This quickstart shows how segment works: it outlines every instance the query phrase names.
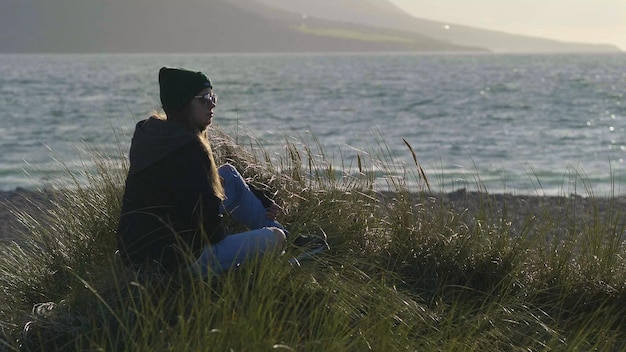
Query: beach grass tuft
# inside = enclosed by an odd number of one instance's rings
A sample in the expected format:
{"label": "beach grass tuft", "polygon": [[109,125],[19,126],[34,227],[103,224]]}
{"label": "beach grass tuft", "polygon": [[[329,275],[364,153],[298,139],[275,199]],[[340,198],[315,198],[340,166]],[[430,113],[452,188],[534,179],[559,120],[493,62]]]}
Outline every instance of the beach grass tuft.
{"label": "beach grass tuft", "polygon": [[217,128],[211,136],[218,161],[233,163],[252,184],[271,192],[285,212],[280,219],[293,233],[325,233],[333,249],[298,265],[290,265],[291,248],[284,253],[257,259],[221,275],[200,279],[183,273],[172,274],[125,268],[116,253],[115,236],[127,166],[124,157],[108,158],[91,149],[88,154],[92,161],[78,176],[68,169],[68,177],[47,191],[45,200],[17,213],[23,226],[18,240],[0,244],[0,351],[116,350],[135,351],[173,350],[178,351],[218,350],[249,351],[529,351],[572,350],[616,351],[626,349],[626,241],[620,206],[578,208],[576,200],[565,197],[552,199],[551,206],[535,205],[532,213],[520,217],[513,204],[483,192],[458,191],[452,194],[434,193],[412,147],[405,141],[415,163],[404,174],[419,181],[415,189],[395,177],[387,180],[388,189],[380,192],[375,184],[381,179],[368,169],[385,170],[385,161],[357,150],[356,165],[335,164],[315,139],[308,136],[286,139],[282,154],[271,154],[255,141],[237,144]]}

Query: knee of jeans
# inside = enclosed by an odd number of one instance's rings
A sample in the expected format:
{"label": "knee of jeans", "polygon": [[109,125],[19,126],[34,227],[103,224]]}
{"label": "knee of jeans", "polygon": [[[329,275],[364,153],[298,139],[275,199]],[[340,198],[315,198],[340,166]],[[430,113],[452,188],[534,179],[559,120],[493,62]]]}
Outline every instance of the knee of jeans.
{"label": "knee of jeans", "polygon": [[237,169],[232,165],[227,163],[222,165],[218,168],[218,174],[223,178],[225,178],[229,176],[235,175],[239,174],[238,173]]}
{"label": "knee of jeans", "polygon": [[270,230],[272,231],[276,241],[276,245],[278,246],[282,246],[285,242],[286,240],[286,236],[284,232],[280,229],[276,227],[271,227]]}

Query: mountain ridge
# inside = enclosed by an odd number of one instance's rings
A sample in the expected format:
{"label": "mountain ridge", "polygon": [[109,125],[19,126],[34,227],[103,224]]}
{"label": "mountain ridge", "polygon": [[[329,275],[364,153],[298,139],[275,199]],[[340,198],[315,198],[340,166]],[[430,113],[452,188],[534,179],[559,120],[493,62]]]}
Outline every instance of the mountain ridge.
{"label": "mountain ridge", "polygon": [[400,37],[410,39],[406,41],[385,40],[385,35],[378,35],[379,40],[364,40],[358,37],[325,35],[311,31],[311,28],[332,28],[344,33],[364,33],[375,39],[377,33],[389,33],[391,37],[400,35],[398,31],[383,31],[365,26],[335,23],[320,19],[309,20],[309,27],[302,27],[300,17],[291,13],[270,8],[261,4],[254,5],[250,0],[186,0],[173,3],[163,0],[111,0],[86,3],[79,0],[58,0],[54,3],[35,0],[5,0],[8,11],[0,12],[0,52],[89,53],[172,53],[177,52],[194,53],[287,52],[318,52],[447,51],[480,51],[481,49],[455,45],[412,34],[403,33]]}
{"label": "mountain ridge", "polygon": [[[567,42],[525,35],[514,34],[493,30],[467,26],[415,17],[402,10],[387,0],[316,0],[314,5],[309,0],[253,0],[261,3],[288,11],[305,14],[314,17],[334,21],[352,21],[358,16],[349,16],[355,8],[359,9],[358,23],[381,28],[387,28],[421,35],[453,44],[474,47],[481,47],[493,52],[509,53],[576,52],[618,52],[622,51],[616,46],[611,44],[592,44]],[[325,10],[332,7],[332,11]]]}
{"label": "mountain ridge", "polygon": [[[3,10],[0,14],[0,52],[10,53],[31,52],[54,53],[173,53],[312,52],[487,52],[493,50],[471,41],[453,41],[445,37],[438,38],[417,28],[413,17],[385,0],[344,0],[335,2],[328,0],[316,0],[317,6],[300,0],[184,0],[173,3],[163,0],[100,0],[89,2],[78,0],[57,0],[53,2],[41,2],[37,0],[4,0]],[[314,11],[310,16],[288,7],[293,5],[306,6],[306,12]],[[341,13],[342,17],[323,16],[324,12]],[[352,18],[363,17],[360,21],[346,21],[346,17]],[[388,25],[390,21],[400,25]]]}

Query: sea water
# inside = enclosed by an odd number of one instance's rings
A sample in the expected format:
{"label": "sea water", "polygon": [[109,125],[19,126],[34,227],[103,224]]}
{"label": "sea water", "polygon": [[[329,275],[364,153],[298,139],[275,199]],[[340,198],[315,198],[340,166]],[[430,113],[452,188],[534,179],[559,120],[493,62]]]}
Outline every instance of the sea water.
{"label": "sea water", "polygon": [[463,188],[520,194],[594,194],[598,196],[626,193],[626,55],[409,55],[405,54],[263,55],[175,55],[153,54],[131,55],[0,55],[0,191],[44,186],[90,163],[82,151],[94,149],[113,158],[126,158],[135,123],[159,108],[158,69],[163,66],[184,67],[207,72],[219,97],[213,124],[230,134],[250,136],[268,150],[270,155],[282,155],[286,143],[318,144],[337,169],[349,174],[357,169],[357,160],[382,160],[364,165],[377,176],[376,187],[385,188],[392,178],[404,180],[412,187],[418,187],[415,160],[422,167],[433,190],[450,191]]}

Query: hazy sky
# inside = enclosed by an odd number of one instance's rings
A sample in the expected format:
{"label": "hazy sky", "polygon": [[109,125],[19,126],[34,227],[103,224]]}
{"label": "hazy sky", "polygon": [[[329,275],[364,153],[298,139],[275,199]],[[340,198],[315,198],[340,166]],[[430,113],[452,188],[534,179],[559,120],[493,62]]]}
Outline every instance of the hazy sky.
{"label": "hazy sky", "polygon": [[591,43],[607,43],[619,46],[622,50],[626,50],[626,0],[466,0],[389,0],[417,17],[503,31],[513,33],[531,35],[566,41],[573,41]]}

